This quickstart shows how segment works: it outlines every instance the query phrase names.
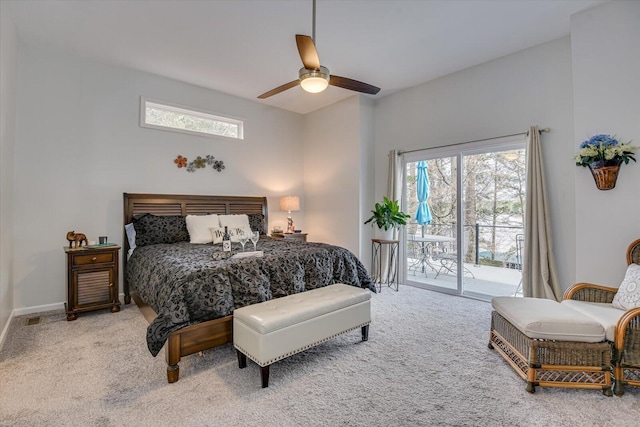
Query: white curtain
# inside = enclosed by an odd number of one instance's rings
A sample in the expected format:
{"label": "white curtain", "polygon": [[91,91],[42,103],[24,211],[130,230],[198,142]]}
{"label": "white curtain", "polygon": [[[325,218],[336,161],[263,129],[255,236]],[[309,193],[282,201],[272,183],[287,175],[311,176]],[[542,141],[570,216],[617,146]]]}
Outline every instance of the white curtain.
{"label": "white curtain", "polygon": [[523,296],[528,297],[534,297],[561,300],[562,292],[559,286],[552,246],[551,228],[547,198],[544,169],[540,139],[540,133],[537,126],[531,126],[528,133],[526,176],[526,198],[524,252],[524,259],[522,275],[523,281]]}
{"label": "white curtain", "polygon": [[[391,200],[400,200],[402,188],[401,165],[400,159],[396,150],[391,150],[388,155],[389,157],[388,180],[386,197]],[[388,245],[383,245],[380,250],[381,252],[379,271],[373,273],[375,277],[378,273],[381,281],[386,283],[386,278],[390,277],[398,264],[399,251],[396,251],[394,261],[390,266],[390,254]],[[390,235],[383,238],[388,239],[399,240],[399,230],[394,227]],[[396,284],[398,283],[399,277],[396,277]],[[382,234],[382,230],[379,232]]]}

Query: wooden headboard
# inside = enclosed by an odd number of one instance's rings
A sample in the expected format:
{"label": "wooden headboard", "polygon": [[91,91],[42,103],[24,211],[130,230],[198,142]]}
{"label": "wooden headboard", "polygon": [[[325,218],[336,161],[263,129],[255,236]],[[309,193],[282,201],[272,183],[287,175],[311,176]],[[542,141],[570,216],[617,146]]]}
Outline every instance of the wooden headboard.
{"label": "wooden headboard", "polygon": [[[123,238],[123,265],[126,270],[127,255],[130,248],[124,227],[124,225],[132,222],[133,218],[148,213],[155,215],[180,215],[237,214],[262,213],[264,217],[264,233],[267,234],[268,226],[267,197],[240,196],[179,195],[153,194],[141,194],[123,193],[124,209]],[[124,283],[125,293],[128,294],[128,288],[125,277]]]}

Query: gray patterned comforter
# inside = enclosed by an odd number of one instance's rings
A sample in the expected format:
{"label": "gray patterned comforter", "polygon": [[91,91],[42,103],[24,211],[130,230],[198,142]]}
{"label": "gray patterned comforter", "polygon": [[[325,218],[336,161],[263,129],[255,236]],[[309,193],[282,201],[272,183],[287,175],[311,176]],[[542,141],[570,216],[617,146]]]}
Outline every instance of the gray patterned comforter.
{"label": "gray patterned comforter", "polygon": [[[376,291],[371,278],[362,264],[353,253],[343,248],[326,244],[277,239],[261,236],[257,249],[264,252],[264,257],[249,257],[238,259],[214,260],[211,253],[221,251],[221,245],[198,245],[185,242],[170,244],[158,244],[136,248],[127,263],[125,274],[132,292],[136,293],[156,311],[157,317],[149,326],[147,332],[147,342],[150,352],[155,356],[160,351],[171,332],[186,326],[230,315],[234,309],[299,292],[337,283],[344,283]],[[241,252],[240,243],[232,243],[233,252]],[[246,251],[254,249],[252,243],[248,241]]]}

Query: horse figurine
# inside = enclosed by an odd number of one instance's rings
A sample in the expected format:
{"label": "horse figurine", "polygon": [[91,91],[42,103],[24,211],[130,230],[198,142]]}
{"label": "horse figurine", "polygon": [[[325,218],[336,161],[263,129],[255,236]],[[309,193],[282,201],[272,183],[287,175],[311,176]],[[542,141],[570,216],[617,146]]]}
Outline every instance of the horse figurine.
{"label": "horse figurine", "polygon": [[72,248],[72,243],[74,244],[74,248],[82,247],[82,243],[84,242],[86,247],[87,244],[88,246],[88,240],[85,234],[81,233],[76,233],[73,231],[69,231],[66,236],[66,238],[69,242],[69,248]]}

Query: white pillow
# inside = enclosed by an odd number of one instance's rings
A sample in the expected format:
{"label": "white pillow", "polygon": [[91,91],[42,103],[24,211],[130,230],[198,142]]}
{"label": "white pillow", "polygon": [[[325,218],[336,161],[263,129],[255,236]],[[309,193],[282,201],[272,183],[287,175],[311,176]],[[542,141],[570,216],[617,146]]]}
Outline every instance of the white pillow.
{"label": "white pillow", "polygon": [[220,227],[223,228],[227,226],[230,230],[234,228],[240,228],[251,229],[249,222],[248,216],[245,214],[237,214],[233,215],[219,215]]}
{"label": "white pillow", "polygon": [[209,215],[186,215],[186,224],[190,239],[190,243],[195,243],[199,244],[212,242],[212,235],[209,229],[212,227],[220,227],[218,216],[217,214],[213,214]]}
{"label": "white pillow", "polygon": [[250,227],[234,227],[229,230],[232,242],[239,242],[240,238],[240,231],[244,231],[246,235],[250,238],[252,231]]}
{"label": "white pillow", "polygon": [[129,245],[130,251],[131,253],[136,247],[135,239],[136,237],[136,232],[133,223],[130,223],[125,225],[125,229]]}
{"label": "white pillow", "polygon": [[[250,236],[251,230],[250,228],[234,227],[232,228],[228,228],[228,232],[230,236],[230,242],[239,242],[239,234],[242,229]],[[214,244],[222,243],[223,236],[225,231],[224,227],[211,227],[210,230],[212,236],[212,240]]]}
{"label": "white pillow", "polygon": [[640,265],[631,263],[628,267],[624,278],[612,302],[612,306],[623,310],[627,310],[636,307],[640,307]]}
{"label": "white pillow", "polygon": [[212,237],[212,240],[213,244],[217,244],[222,243],[223,238],[224,234],[224,228],[216,227],[211,227],[209,230]]}

